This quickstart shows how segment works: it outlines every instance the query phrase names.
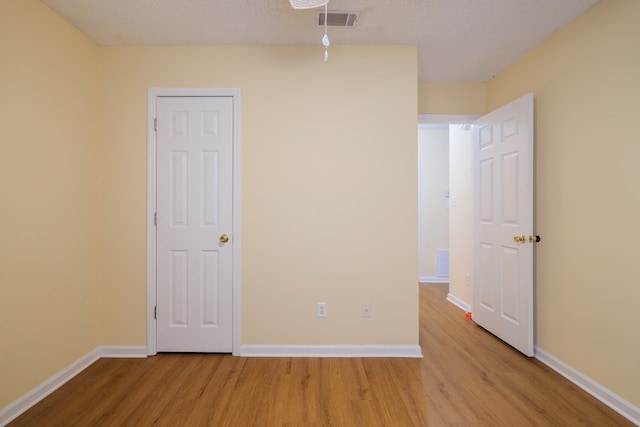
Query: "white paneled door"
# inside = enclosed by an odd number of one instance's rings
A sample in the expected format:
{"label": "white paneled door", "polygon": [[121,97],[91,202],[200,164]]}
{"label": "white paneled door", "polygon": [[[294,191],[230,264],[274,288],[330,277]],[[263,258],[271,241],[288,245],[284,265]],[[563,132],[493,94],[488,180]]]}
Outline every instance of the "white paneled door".
{"label": "white paneled door", "polygon": [[533,94],[528,94],[476,120],[474,128],[474,220],[473,254],[474,276],[473,299],[473,318],[475,322],[529,357],[534,355],[533,341],[534,334],[533,313],[533,248],[535,241],[533,230]]}
{"label": "white paneled door", "polygon": [[232,233],[233,127],[233,97],[157,97],[156,163],[157,220],[156,233],[157,351],[194,352],[232,352],[232,285],[233,237]]}

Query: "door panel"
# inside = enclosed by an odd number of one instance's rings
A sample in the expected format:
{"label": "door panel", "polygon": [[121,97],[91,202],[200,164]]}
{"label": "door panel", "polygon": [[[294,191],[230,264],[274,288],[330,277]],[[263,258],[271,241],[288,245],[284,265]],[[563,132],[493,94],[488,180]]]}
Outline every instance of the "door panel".
{"label": "door panel", "polygon": [[[232,203],[233,109],[231,97],[157,97],[157,104],[157,228],[157,350],[189,352],[232,352]],[[219,237],[224,234],[231,236],[228,241],[222,242]]]}
{"label": "door panel", "polygon": [[[500,108],[477,120],[474,127],[474,199],[474,278],[473,319],[480,325],[528,356],[533,356],[533,245],[528,238],[533,232],[533,94],[528,94]],[[524,242],[513,238],[525,235]]]}

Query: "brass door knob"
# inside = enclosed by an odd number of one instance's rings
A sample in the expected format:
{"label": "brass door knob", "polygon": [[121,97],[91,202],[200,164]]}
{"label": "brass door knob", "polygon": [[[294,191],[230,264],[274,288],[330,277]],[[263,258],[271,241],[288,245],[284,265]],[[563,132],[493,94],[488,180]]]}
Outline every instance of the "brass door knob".
{"label": "brass door knob", "polygon": [[230,240],[229,239],[228,235],[224,234],[222,234],[219,239],[220,243],[226,243]]}
{"label": "brass door knob", "polygon": [[520,235],[514,236],[514,242],[518,243],[522,243],[522,244],[526,243],[526,236],[524,234]]}

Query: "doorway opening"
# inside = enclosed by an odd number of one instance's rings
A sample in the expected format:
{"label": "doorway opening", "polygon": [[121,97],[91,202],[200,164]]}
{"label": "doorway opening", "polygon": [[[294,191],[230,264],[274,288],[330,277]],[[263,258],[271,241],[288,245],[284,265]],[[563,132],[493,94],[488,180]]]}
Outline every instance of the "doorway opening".
{"label": "doorway opening", "polygon": [[[419,220],[419,266],[418,279],[419,283],[438,283],[449,284],[448,300],[465,311],[471,311],[472,295],[472,226],[473,213],[472,162],[472,148],[473,134],[471,125],[478,116],[458,115],[420,115],[418,120]],[[442,269],[445,263],[448,268],[446,272]]]}

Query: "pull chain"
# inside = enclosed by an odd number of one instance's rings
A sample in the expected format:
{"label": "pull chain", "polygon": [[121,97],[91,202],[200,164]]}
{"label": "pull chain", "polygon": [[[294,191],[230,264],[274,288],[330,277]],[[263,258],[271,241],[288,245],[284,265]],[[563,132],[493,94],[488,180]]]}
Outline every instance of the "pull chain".
{"label": "pull chain", "polygon": [[322,43],[325,48],[324,55],[324,63],[328,63],[328,48],[330,44],[330,42],[327,33],[328,10],[327,6],[328,1],[326,4],[325,2],[324,24],[324,34],[322,39]]}

